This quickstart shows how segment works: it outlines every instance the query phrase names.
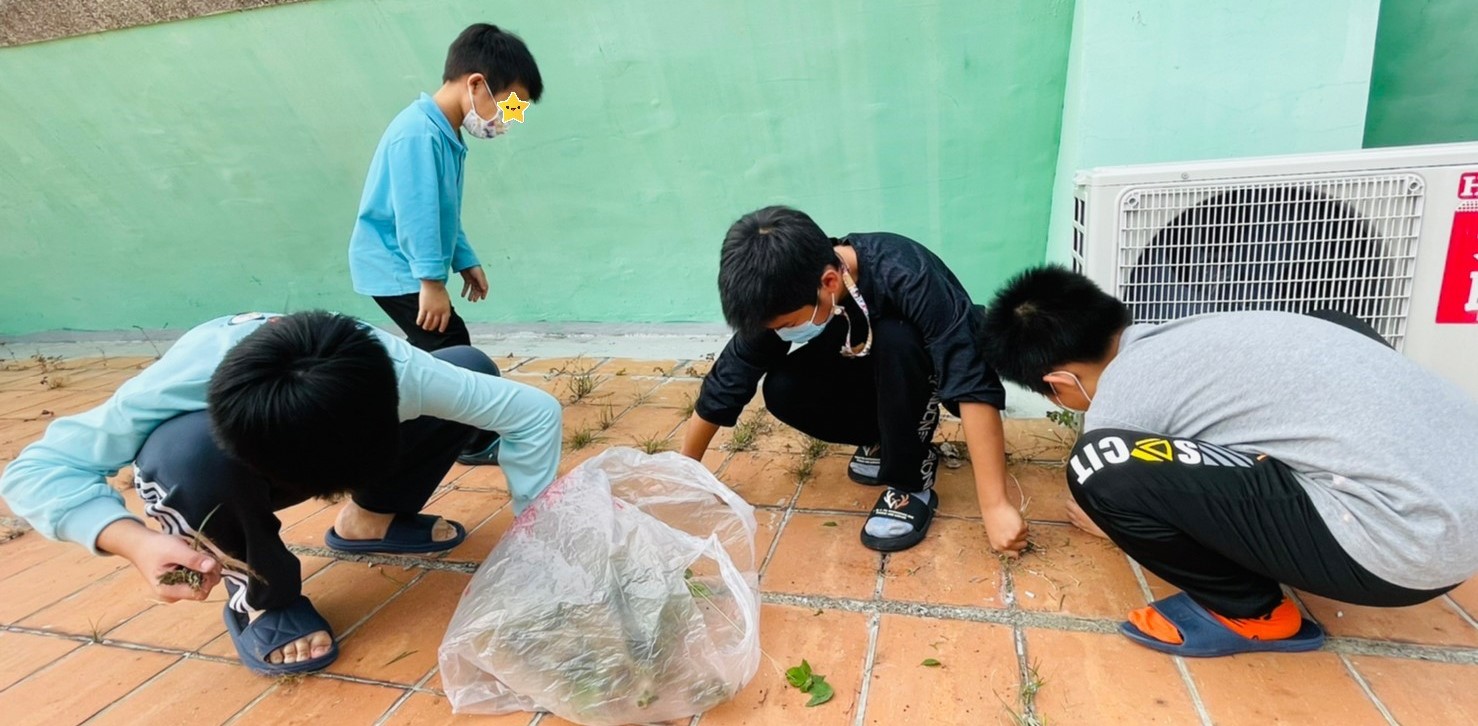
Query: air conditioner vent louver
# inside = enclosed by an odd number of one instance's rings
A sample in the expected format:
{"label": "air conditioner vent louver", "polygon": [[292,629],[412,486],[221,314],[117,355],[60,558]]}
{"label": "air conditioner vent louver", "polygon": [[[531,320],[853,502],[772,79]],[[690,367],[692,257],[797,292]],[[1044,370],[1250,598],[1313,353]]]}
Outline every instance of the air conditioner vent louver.
{"label": "air conditioner vent louver", "polygon": [[[1119,197],[1119,236],[1116,287],[1138,322],[1161,322],[1196,314],[1241,310],[1282,310],[1301,313],[1328,308],[1350,313],[1369,323],[1398,349],[1405,336],[1422,215],[1424,184],[1413,173],[1238,183],[1230,182],[1195,186],[1187,184],[1128,188]],[[1085,201],[1075,198],[1073,251],[1074,269],[1082,269]]]}
{"label": "air conditioner vent louver", "polygon": [[1072,260],[1074,272],[1082,272],[1084,268],[1084,249],[1086,229],[1086,201],[1082,194],[1082,190],[1078,190],[1074,198],[1074,209],[1072,225]]}

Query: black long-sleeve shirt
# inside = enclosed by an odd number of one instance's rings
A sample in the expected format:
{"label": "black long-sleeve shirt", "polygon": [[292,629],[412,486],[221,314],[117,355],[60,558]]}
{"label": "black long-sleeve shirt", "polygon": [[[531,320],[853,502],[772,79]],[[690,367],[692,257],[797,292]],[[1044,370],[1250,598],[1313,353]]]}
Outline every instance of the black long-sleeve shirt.
{"label": "black long-sleeve shirt", "polygon": [[[984,358],[980,335],[984,314],[943,261],[924,246],[906,237],[889,233],[853,233],[837,242],[854,249],[858,260],[857,289],[869,307],[870,320],[893,319],[906,321],[918,330],[933,361],[940,399],[945,403],[979,402],[1003,409],[1006,397],[999,378]],[[754,396],[762,376],[789,353],[791,346],[770,330],[751,335],[736,335],[729,341],[705,379],[695,410],[705,420],[720,426],[734,426],[742,410]],[[861,343],[866,335],[862,312],[847,294],[838,297],[853,321],[854,343]]]}

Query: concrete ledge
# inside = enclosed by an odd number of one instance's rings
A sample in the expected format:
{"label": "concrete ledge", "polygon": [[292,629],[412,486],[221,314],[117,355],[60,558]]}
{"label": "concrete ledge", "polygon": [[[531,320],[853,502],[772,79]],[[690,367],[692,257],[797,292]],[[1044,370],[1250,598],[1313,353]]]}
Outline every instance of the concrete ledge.
{"label": "concrete ledge", "polygon": [[299,2],[303,0],[0,0],[0,47],[20,45],[74,36],[186,19],[203,16]]}
{"label": "concrete ledge", "polygon": [[[726,327],[719,324],[618,324],[572,323],[564,324],[469,324],[474,345],[495,357],[511,355],[545,357],[629,358],[643,360],[702,360],[718,354],[731,335]],[[0,336],[0,359],[59,356],[65,358],[140,356],[160,355],[185,331],[136,329],[121,331],[56,331],[20,336]],[[1039,418],[1052,408],[1043,397],[1007,383],[1007,416],[1014,418]],[[397,335],[399,330],[384,328]]]}

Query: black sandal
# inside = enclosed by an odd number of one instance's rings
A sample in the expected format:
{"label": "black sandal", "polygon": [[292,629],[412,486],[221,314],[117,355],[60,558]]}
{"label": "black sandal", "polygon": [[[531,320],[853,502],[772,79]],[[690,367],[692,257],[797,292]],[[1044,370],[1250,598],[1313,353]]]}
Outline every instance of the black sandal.
{"label": "black sandal", "polygon": [[869,516],[887,518],[906,522],[914,526],[913,531],[893,537],[882,538],[869,535],[864,527],[861,536],[862,544],[872,550],[882,552],[897,552],[911,548],[923,540],[926,535],[938,506],[939,492],[932,492],[928,504],[911,494],[890,488],[883,493]]}

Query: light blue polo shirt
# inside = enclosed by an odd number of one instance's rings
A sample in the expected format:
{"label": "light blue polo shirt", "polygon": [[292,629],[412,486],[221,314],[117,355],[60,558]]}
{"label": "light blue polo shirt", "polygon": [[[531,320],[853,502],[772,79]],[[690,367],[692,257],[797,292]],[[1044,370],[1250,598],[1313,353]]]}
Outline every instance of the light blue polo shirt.
{"label": "light blue polo shirt", "polygon": [[[210,377],[233,346],[277,315],[267,313],[248,313],[209,321],[187,332],[155,363],[119,387],[112,397],[95,409],[52,421],[42,438],[26,447],[0,474],[0,498],[45,537],[80,543],[96,551],[96,537],[112,522],[132,516],[106,478],[134,460],[151,433],[163,423],[181,414],[205,410]],[[398,411],[401,422],[428,416],[501,434],[499,464],[508,481],[515,513],[520,512],[554,480],[561,455],[562,429],[560,403],[535,387],[456,367],[377,329],[372,330],[392,360],[398,384]]]}
{"label": "light blue polo shirt", "polygon": [[371,161],[349,247],[350,273],[356,293],[373,296],[392,296],[419,292],[421,280],[446,280],[450,269],[459,272],[480,264],[461,227],[461,213],[466,147],[435,102],[425,93],[393,119],[383,136]]}

